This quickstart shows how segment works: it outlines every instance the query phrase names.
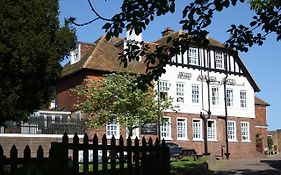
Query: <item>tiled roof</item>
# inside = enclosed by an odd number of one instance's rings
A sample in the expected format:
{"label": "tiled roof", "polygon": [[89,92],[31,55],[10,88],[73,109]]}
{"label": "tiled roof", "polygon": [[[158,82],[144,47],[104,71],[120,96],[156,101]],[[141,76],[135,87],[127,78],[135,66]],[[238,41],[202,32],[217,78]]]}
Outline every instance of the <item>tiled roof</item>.
{"label": "tiled roof", "polygon": [[[173,43],[171,41],[176,38],[180,37],[180,35],[186,34],[188,33],[183,32],[185,31],[180,30],[176,32],[174,32],[164,36],[158,40],[156,41],[155,42],[155,43],[159,43],[161,45],[169,45]],[[211,45],[212,46],[222,48],[224,48],[224,45],[220,42],[210,37],[206,38],[208,39]],[[168,41],[169,39],[169,43]]]}
{"label": "tiled roof", "polygon": [[268,106],[270,106],[270,104],[259,98],[255,96],[255,105]]}
{"label": "tiled roof", "polygon": [[132,61],[128,64],[127,68],[124,68],[124,66],[120,64],[120,60],[118,60],[119,56],[123,51],[123,39],[114,37],[108,41],[106,40],[105,36],[103,36],[95,42],[95,46],[90,49],[89,50],[81,59],[81,60],[76,63],[72,64],[69,63],[65,65],[63,69],[62,76],[63,77],[70,75],[80,70],[85,69],[86,69],[109,72],[130,72],[134,73],[145,74],[146,72],[146,67],[144,63],[136,61]]}

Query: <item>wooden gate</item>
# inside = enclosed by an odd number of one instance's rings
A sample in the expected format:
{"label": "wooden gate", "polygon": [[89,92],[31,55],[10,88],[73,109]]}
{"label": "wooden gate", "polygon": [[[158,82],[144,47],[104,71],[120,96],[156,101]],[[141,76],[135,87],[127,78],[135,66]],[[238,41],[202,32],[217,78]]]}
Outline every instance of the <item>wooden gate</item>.
{"label": "wooden gate", "polygon": [[262,138],[256,138],[256,151],[262,153],[263,155],[263,143]]}

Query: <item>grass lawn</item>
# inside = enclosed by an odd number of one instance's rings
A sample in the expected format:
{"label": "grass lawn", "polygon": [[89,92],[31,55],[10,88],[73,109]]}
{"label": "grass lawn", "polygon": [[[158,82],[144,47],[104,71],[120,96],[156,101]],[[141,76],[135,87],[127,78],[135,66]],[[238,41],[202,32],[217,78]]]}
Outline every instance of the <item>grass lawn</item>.
{"label": "grass lawn", "polygon": [[171,174],[174,175],[195,175],[205,174],[207,175],[211,175],[211,171],[210,173],[206,168],[201,168],[205,165],[204,164],[208,159],[208,157],[204,157],[204,156],[199,159],[194,161],[193,158],[194,157],[185,157],[182,159],[178,161],[176,160],[171,160],[170,166],[171,168]]}

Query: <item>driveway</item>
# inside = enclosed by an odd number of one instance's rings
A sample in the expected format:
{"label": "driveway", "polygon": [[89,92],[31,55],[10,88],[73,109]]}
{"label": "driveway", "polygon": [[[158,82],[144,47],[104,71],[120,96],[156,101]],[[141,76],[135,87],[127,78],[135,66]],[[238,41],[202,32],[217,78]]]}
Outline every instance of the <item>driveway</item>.
{"label": "driveway", "polygon": [[242,159],[221,160],[217,161],[215,165],[211,167],[210,166],[210,170],[214,172],[214,174],[219,175],[281,175],[281,154],[273,156],[269,156],[265,158]]}

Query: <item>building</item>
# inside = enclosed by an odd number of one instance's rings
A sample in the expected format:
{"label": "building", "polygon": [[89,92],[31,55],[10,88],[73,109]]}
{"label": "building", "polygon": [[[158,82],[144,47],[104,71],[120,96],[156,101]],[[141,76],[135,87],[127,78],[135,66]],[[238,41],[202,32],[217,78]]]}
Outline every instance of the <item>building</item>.
{"label": "building", "polygon": [[[228,149],[232,158],[258,155],[256,140],[258,133],[264,136],[267,127],[266,120],[266,115],[257,115],[257,110],[261,110],[260,105],[255,98],[255,94],[259,89],[256,83],[239,57],[230,53],[225,51],[223,44],[211,38],[208,38],[211,45],[208,49],[191,45],[185,53],[175,56],[170,64],[165,67],[166,73],[161,76],[158,85],[155,90],[159,89],[160,98],[172,97],[173,103],[179,107],[177,112],[167,110],[165,113],[165,122],[161,127],[161,137],[168,141],[174,142],[185,148],[194,148],[199,154],[208,153],[215,155],[220,155]],[[119,55],[124,50],[126,39],[117,38],[113,38],[107,41],[103,35],[94,44],[86,43],[80,43],[76,51],[72,53],[71,61],[64,66],[62,78],[58,84],[56,101],[58,108],[70,111],[76,115],[80,115],[80,111],[75,111],[74,105],[78,97],[70,90],[78,85],[85,83],[85,79],[99,80],[103,78],[104,74],[115,72],[127,72],[129,68],[123,68],[118,59]],[[114,134],[118,136],[126,133],[125,129],[120,128],[118,124],[109,124],[104,128],[98,128],[87,132],[101,134],[106,133],[110,136]],[[175,32],[168,28],[163,33],[162,37],[156,42],[148,43],[153,47],[169,42],[169,38],[176,38],[185,32],[181,31]],[[130,71],[136,73],[145,74],[146,67],[142,60],[138,62],[130,62]],[[138,137],[147,136],[143,129],[142,127],[134,132]],[[141,35],[128,34],[127,39],[135,39],[141,42]],[[265,110],[267,105],[263,104],[261,108]],[[262,141],[262,147],[264,147],[266,142]],[[224,119],[227,111],[227,120]],[[227,142],[226,139],[226,127],[227,129]]]}
{"label": "building", "polygon": [[280,153],[281,143],[281,129],[277,129],[276,131],[269,131],[268,133],[268,137],[272,137],[273,143],[272,150],[267,153],[271,154],[275,154]]}

